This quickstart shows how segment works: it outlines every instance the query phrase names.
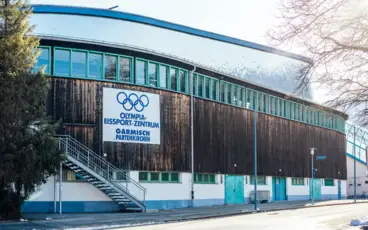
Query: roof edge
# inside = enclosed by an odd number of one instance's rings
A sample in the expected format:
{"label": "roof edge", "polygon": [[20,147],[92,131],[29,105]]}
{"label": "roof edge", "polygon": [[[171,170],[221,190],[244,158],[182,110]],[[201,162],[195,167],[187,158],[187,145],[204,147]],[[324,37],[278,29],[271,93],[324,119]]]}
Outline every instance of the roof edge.
{"label": "roof edge", "polygon": [[103,17],[107,18],[130,21],[154,26],[175,31],[189,34],[214,40],[258,50],[283,56],[313,64],[312,59],[304,56],[281,50],[267,46],[243,40],[236,38],[190,27],[162,20],[144,16],[125,12],[96,8],[73,6],[56,5],[36,4],[31,4],[34,14],[67,14],[85,16]]}

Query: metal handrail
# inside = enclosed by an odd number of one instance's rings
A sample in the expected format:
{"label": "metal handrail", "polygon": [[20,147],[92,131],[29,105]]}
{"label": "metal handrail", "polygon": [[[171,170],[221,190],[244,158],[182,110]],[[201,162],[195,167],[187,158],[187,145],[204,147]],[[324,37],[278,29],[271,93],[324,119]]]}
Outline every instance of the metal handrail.
{"label": "metal handrail", "polygon": [[[137,200],[144,203],[145,199],[146,189],[128,176],[127,172],[122,171],[112,164],[73,138],[69,136],[65,135],[56,136],[59,140],[59,145],[62,144],[64,145],[67,155],[72,157],[84,164],[89,168],[120,189],[126,192]],[[113,176],[109,176],[111,172],[115,172],[119,176],[125,178],[126,182],[125,187],[120,180],[116,180]],[[140,200],[136,195],[138,194],[133,194],[129,193],[129,189],[129,187],[131,191],[132,185],[138,189],[140,191],[142,196]]]}

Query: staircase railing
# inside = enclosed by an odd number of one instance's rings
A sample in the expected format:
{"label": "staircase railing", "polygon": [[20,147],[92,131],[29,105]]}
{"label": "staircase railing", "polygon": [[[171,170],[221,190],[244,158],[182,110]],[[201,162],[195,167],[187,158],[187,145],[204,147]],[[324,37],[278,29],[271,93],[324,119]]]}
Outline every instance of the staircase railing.
{"label": "staircase railing", "polygon": [[144,204],[145,201],[146,189],[138,183],[129,177],[128,173],[121,170],[82,144],[70,136],[65,135],[61,136],[57,136],[59,143],[59,148],[69,156],[70,156],[77,160],[89,168],[120,189],[128,193],[138,201]]}

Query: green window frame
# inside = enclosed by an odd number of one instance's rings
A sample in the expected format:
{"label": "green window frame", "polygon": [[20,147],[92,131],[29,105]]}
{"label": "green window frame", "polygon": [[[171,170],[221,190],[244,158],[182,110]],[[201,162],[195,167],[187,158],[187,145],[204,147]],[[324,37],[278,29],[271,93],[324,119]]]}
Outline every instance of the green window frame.
{"label": "green window frame", "polygon": [[199,184],[216,184],[216,175],[214,174],[197,173],[196,173],[194,175],[194,183]]}
{"label": "green window frame", "polygon": [[324,179],[324,186],[332,186],[330,187],[334,186],[334,179]]}
{"label": "green window frame", "polygon": [[[71,75],[71,49],[59,47],[54,47],[53,58],[53,75],[58,76],[66,77],[70,77]],[[64,73],[58,72],[56,56],[57,51],[58,52],[61,51],[68,52],[68,64],[67,62],[68,67],[67,74],[66,72]]]}
{"label": "green window frame", "polygon": [[290,112],[290,118],[293,120],[295,120],[295,103],[294,102],[290,102],[290,110],[291,114]]}
{"label": "green window frame", "polygon": [[[154,62],[150,61],[148,62],[147,75],[148,75],[147,80],[149,86],[154,88],[159,87],[159,63]],[[151,73],[150,73],[154,68],[154,75],[151,76]]]}
{"label": "green window frame", "polygon": [[143,182],[162,183],[180,183],[180,173],[174,172],[150,172],[142,171],[140,172],[139,173],[139,182]]}
{"label": "green window frame", "polygon": [[280,102],[280,116],[282,117],[286,117],[285,110],[285,104],[286,104],[284,99],[281,99]]}
{"label": "green window frame", "polygon": [[[257,185],[267,185],[267,180],[266,176],[257,176]],[[254,176],[250,176],[250,184],[254,185]]]}
{"label": "green window frame", "polygon": [[217,79],[211,79],[211,80],[210,84],[211,82],[210,89],[211,87],[210,93],[210,97],[212,100],[216,100],[217,102],[218,98],[219,82]]}
{"label": "green window frame", "polygon": [[51,47],[47,46],[39,46],[38,49],[40,49],[40,56],[37,57],[37,60],[33,68],[32,67],[32,72],[35,73],[41,68],[44,66],[38,66],[38,61],[42,53],[46,52],[47,54],[47,62],[46,67],[44,73],[45,74],[50,75],[51,73],[51,59],[52,61],[51,52]]}
{"label": "green window frame", "polygon": [[293,177],[292,180],[292,185],[296,185],[300,186],[305,185],[305,179],[303,178],[297,177]]}
{"label": "green window frame", "polygon": [[[72,49],[71,52],[71,60],[70,64],[71,72],[71,76],[81,77],[86,78],[88,75],[88,51],[75,49]],[[74,60],[75,57],[77,57],[77,54],[83,54],[84,56],[84,73],[80,74],[73,72],[78,70],[78,68],[74,68],[74,63],[76,63]]]}

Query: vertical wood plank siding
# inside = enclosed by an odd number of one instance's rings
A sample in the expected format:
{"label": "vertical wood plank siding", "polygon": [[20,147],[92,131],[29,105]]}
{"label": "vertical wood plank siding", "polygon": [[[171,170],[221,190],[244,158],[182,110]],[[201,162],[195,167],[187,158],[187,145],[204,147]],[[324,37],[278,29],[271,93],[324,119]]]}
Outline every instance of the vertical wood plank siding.
{"label": "vertical wood plank siding", "polygon": [[[124,84],[65,78],[50,78],[50,93],[48,103],[48,113],[56,120],[61,120],[63,124],[60,132],[72,136],[99,154],[107,153],[107,159],[119,167],[134,170],[181,171],[190,171],[191,164],[190,141],[190,96],[173,92]],[[311,177],[309,147],[317,147],[317,155],[324,155],[328,158],[323,161],[314,161],[317,169],[316,177],[345,179],[346,174],[345,135],[339,132],[309,125],[265,114],[258,113],[257,127],[258,171],[259,175],[267,175],[297,177]],[[206,173],[253,174],[253,112],[245,109],[206,100],[195,98],[194,103],[194,131],[195,171]],[[102,143],[102,87],[108,87],[150,92],[160,95],[161,133],[161,145],[152,145],[129,143]]]}

